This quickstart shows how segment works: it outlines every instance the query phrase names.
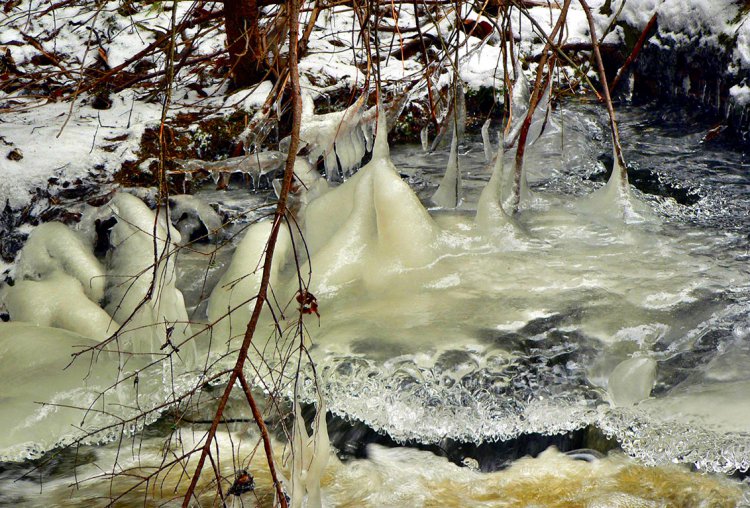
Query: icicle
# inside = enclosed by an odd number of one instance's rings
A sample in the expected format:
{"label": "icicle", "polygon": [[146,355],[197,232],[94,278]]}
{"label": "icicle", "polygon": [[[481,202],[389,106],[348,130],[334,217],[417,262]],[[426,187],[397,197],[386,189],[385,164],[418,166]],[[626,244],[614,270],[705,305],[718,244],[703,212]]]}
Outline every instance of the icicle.
{"label": "icicle", "polygon": [[366,143],[362,127],[352,130],[350,137],[350,141],[354,158],[352,162],[350,170],[355,169],[359,166],[366,151]]}
{"label": "icicle", "polygon": [[[295,403],[295,416],[292,440],[292,454],[291,481],[292,487],[291,508],[300,508],[304,505],[308,508],[320,508],[322,504],[320,489],[320,483],[331,453],[326,420],[325,404],[321,401],[312,430],[312,435],[308,435],[299,403]],[[308,503],[303,503],[306,494]]]}
{"label": "icicle", "polygon": [[492,159],[493,150],[491,144],[489,130],[490,125],[491,121],[488,117],[481,129],[485,159],[486,162],[490,162]]}
{"label": "icicle", "polygon": [[327,179],[330,182],[336,181],[341,179],[341,174],[339,171],[339,167],[336,155],[335,150],[331,150],[324,158],[324,166],[326,170]]}
{"label": "icicle", "polygon": [[501,127],[500,144],[495,157],[495,162],[491,177],[481,194],[478,202],[475,220],[478,225],[487,232],[494,232],[497,228],[512,221],[505,211],[502,204],[503,195],[504,167],[504,153],[502,139],[502,129]]}
{"label": "icicle", "polygon": [[429,141],[429,134],[428,130],[429,126],[427,125],[421,130],[420,134],[420,138],[423,151],[429,151],[430,146]]}
{"label": "icicle", "polygon": [[432,201],[439,206],[446,208],[455,208],[459,206],[462,200],[462,192],[461,173],[458,158],[457,148],[458,142],[458,133],[454,130],[451,146],[450,154],[446,171],[437,190],[432,197]]}
{"label": "icicle", "polygon": [[[346,174],[357,166],[365,155],[366,144],[360,144],[352,141],[354,130],[364,130],[362,136],[366,139],[367,131],[363,127],[363,109],[366,95],[362,95],[357,101],[344,111],[336,112],[323,115],[311,115],[303,120],[300,135],[300,139],[308,144],[310,151],[308,157],[311,163],[315,163],[319,157],[323,155],[329,180],[338,179],[340,175]],[[338,164],[334,164],[338,153]]]}

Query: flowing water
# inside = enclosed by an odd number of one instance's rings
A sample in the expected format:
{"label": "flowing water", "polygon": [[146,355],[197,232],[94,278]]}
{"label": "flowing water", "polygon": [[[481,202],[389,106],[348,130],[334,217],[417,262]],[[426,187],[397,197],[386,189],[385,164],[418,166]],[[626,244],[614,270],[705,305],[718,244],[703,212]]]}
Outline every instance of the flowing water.
{"label": "flowing water", "polygon": [[[745,484],[721,475],[750,469],[750,280],[748,276],[750,183],[746,154],[736,147],[702,140],[708,127],[688,115],[663,108],[626,106],[618,110],[638,213],[624,220],[620,208],[597,193],[611,160],[602,109],[576,103],[556,112],[543,134],[528,151],[526,163],[529,189],[517,218],[489,229],[473,221],[479,197],[492,172],[479,137],[470,137],[458,149],[464,200],[455,211],[436,207],[429,202],[448,164],[447,149],[430,155],[417,146],[395,146],[390,153],[396,167],[430,212],[429,216],[378,168],[358,178],[355,204],[329,193],[338,209],[350,207],[356,224],[323,213],[325,207],[309,205],[306,216],[313,274],[310,290],[317,296],[321,317],[306,317],[317,377],[303,365],[300,396],[314,402],[321,393],[330,412],[397,441],[434,451],[451,444],[465,453],[446,453],[458,465],[425,450],[370,445],[358,458],[331,459],[322,480],[324,504],[335,506],[732,506],[750,502]],[[25,465],[9,465],[1,471],[0,502],[31,505],[78,504],[111,495],[111,488],[125,490],[128,481],[92,481],[71,495],[72,457],[54,471],[47,470],[44,488],[30,480],[12,482]],[[230,250],[210,259],[199,253],[182,252],[177,259],[178,286],[193,320],[203,321],[215,311],[205,299],[231,264]],[[582,434],[599,436],[578,441],[585,446],[616,441],[622,450],[601,458],[595,451],[568,455],[551,449],[534,458],[502,461],[476,450],[533,437]],[[155,426],[120,458],[139,468],[159,462],[166,433]],[[259,209],[246,218],[262,215],[267,196],[204,189],[197,196],[231,210]],[[89,446],[77,474],[84,479],[114,459],[117,445]],[[141,380],[140,396],[153,403],[163,398],[161,370],[154,381]],[[251,460],[261,500],[270,501],[260,453]],[[245,425],[221,436],[225,457],[232,439],[254,444]],[[60,434],[41,438],[40,452],[70,431],[57,425],[34,431]],[[294,269],[289,265],[278,267],[279,295]],[[158,496],[168,500],[177,472],[160,484]],[[124,498],[123,503],[143,503],[143,490]],[[343,245],[337,231],[362,243]],[[193,438],[200,434],[184,430],[181,445]],[[237,467],[225,458],[227,476]],[[208,347],[199,340],[198,354]]]}

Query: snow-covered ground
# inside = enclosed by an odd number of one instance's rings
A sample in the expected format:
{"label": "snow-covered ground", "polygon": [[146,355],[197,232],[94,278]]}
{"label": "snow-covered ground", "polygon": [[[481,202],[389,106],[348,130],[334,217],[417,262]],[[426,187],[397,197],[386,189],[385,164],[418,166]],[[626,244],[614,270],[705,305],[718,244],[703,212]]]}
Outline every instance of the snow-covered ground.
{"label": "snow-covered ground", "polygon": [[[92,95],[85,92],[71,101],[55,101],[52,93],[41,95],[38,88],[0,91],[0,199],[15,209],[25,204],[36,187],[45,187],[49,178],[56,177],[62,182],[85,179],[94,171],[105,177],[116,171],[124,161],[135,159],[141,135],[146,127],[158,125],[162,115],[163,95],[151,95],[148,89],[128,89],[111,95],[112,108],[101,110],[92,108]],[[176,12],[164,9],[167,3],[157,3],[123,14],[118,2],[105,3],[102,8],[72,4],[41,15],[51,4],[50,0],[26,0],[13,7],[0,22],[0,50],[13,58],[19,74],[56,70],[55,83],[72,83],[87,67],[103,68],[102,59],[111,68],[122,64],[164,34],[173,23],[182,23],[221,8],[215,4],[176,3]],[[642,0],[612,1],[610,15],[600,13],[604,0],[590,1],[599,35],[611,25],[614,16],[640,31],[656,11],[661,37],[693,39],[716,45],[725,36],[736,37],[734,60],[738,68],[750,68],[750,25],[745,23],[735,2],[728,0]],[[315,98],[333,90],[362,88],[365,84],[366,52],[360,39],[358,22],[351,9],[343,6],[323,11],[310,38],[309,52],[300,65],[306,92]],[[484,87],[500,87],[503,78],[502,53],[497,32],[483,39],[456,32],[457,13],[448,5],[434,10],[435,16],[421,27],[425,37],[458,37],[461,42],[458,57],[460,75],[469,90]],[[167,116],[192,111],[209,111],[215,115],[227,115],[241,108],[251,114],[262,104],[271,87],[269,83],[227,95],[227,80],[184,70],[177,75]],[[409,3],[381,19],[381,25],[400,29],[380,32],[380,77],[393,91],[425,75],[425,67],[416,56],[403,61],[387,54],[416,37],[414,7]],[[185,29],[177,39],[192,42],[195,57],[218,54],[224,47],[224,34],[219,23],[210,28],[200,25]],[[519,13],[513,16],[512,29],[522,58],[539,54],[542,44],[536,25]],[[585,42],[590,40],[587,20],[578,2],[572,2],[562,42]],[[552,8],[541,6],[528,8],[528,15],[545,31],[551,30],[561,10],[552,1]],[[431,81],[438,88],[448,86],[452,80],[451,56],[432,62]],[[731,96],[742,105],[750,100],[747,83],[739,83],[731,89]],[[39,46],[59,59],[59,65],[38,66]],[[424,79],[409,90],[411,98],[424,100],[429,93]],[[459,17],[468,21],[495,23],[466,7]],[[623,41],[623,29],[617,25],[607,35],[605,41],[615,43]],[[163,66],[163,52],[147,59],[154,72]],[[141,58],[128,64],[127,71],[145,63]]]}

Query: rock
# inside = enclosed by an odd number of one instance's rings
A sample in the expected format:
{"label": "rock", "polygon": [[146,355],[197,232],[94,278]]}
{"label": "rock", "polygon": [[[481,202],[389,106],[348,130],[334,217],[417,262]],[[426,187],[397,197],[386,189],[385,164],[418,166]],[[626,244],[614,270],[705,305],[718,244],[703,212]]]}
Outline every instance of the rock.
{"label": "rock", "polygon": [[23,159],[23,154],[21,150],[17,148],[13,148],[7,155],[7,159],[14,161],[19,161]]}
{"label": "rock", "polygon": [[17,254],[23,246],[28,235],[17,231],[13,231],[3,235],[0,239],[0,257],[7,262],[13,262]]}

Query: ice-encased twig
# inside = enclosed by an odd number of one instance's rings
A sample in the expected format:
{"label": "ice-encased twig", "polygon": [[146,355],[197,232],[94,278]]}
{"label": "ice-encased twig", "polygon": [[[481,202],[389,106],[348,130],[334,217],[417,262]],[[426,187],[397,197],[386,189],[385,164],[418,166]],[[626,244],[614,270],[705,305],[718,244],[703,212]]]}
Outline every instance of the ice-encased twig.
{"label": "ice-encased twig", "polygon": [[489,116],[481,128],[481,132],[483,144],[484,153],[486,162],[491,162],[492,158],[493,151],[490,138],[489,129],[491,121]]}
{"label": "ice-encased twig", "polygon": [[304,119],[299,138],[308,145],[310,162],[315,163],[319,157],[323,157],[327,175],[329,180],[336,179],[341,175],[348,173],[359,165],[366,152],[366,132],[356,133],[363,130],[362,124],[363,110],[367,95],[362,95],[356,102],[343,111],[319,115],[310,115]]}
{"label": "ice-encased twig", "polygon": [[264,151],[237,157],[233,157],[218,161],[204,161],[197,159],[192,159],[180,162],[181,169],[168,172],[173,175],[180,174],[190,175],[200,170],[209,171],[216,184],[222,174],[230,174],[241,173],[249,176],[257,188],[260,177],[281,169],[287,156],[279,151]]}

